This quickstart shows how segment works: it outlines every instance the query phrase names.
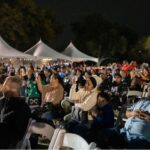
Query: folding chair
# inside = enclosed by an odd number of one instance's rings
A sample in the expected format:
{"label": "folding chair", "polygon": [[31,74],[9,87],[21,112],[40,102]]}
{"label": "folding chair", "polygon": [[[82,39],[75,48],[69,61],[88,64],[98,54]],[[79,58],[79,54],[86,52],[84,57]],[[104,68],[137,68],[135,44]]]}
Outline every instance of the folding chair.
{"label": "folding chair", "polygon": [[65,133],[64,137],[63,144],[62,146],[67,147],[69,147],[75,150],[80,150],[78,149],[83,150],[89,150],[93,149],[92,150],[96,149],[96,144],[93,142],[89,144],[88,145],[87,141],[80,136],[76,134],[69,133]]}
{"label": "folding chair", "polygon": [[71,148],[75,150],[81,150],[79,149],[83,150],[81,149],[86,150],[96,150],[96,145],[93,141],[90,145],[80,136],[75,134],[69,133],[65,133],[67,132],[63,129],[56,129],[53,137],[50,144],[49,149],[50,150],[58,150],[62,147],[66,147]]}
{"label": "folding chair", "polygon": [[30,140],[31,135],[33,134],[37,134],[41,135],[45,137],[49,140],[51,140],[52,137],[54,133],[54,128],[51,126],[45,123],[42,123],[33,121],[29,124],[31,125],[29,126],[26,134],[22,142],[19,147],[16,148],[22,149],[26,149],[24,148],[31,149]]}
{"label": "folding chair", "polygon": [[45,137],[49,140],[51,140],[52,136],[53,136],[54,132],[55,129],[53,127],[46,123],[37,122],[33,122],[35,123],[32,123],[32,125],[30,129],[31,134],[32,133],[41,135]]}
{"label": "folding chair", "polygon": [[[119,112],[118,116],[116,117],[116,121],[115,126],[118,127],[123,124],[123,121],[124,123],[127,119],[125,117],[125,112],[127,108],[130,104],[130,102],[129,98],[132,97],[139,98],[137,97],[142,97],[142,92],[140,91],[135,91],[129,90],[127,93],[127,103],[126,104],[122,106],[121,110]],[[134,98],[132,101],[132,104],[134,104],[135,100],[134,102]]]}
{"label": "folding chair", "polygon": [[29,131],[33,122],[35,122],[35,120],[29,119],[29,121],[26,132],[22,140],[18,142],[17,146],[16,144],[16,149],[29,149],[30,150],[31,148],[30,142],[29,139],[31,135],[31,133]]}
{"label": "folding chair", "polygon": [[147,89],[150,84],[145,84],[143,90],[142,97],[147,97]]}
{"label": "folding chair", "polygon": [[123,117],[125,117],[124,114],[126,110],[126,107],[128,106],[124,105],[123,105],[117,116],[115,118],[116,122],[115,123],[115,127],[119,128],[119,127],[123,125],[123,122],[125,118]]}
{"label": "folding chair", "polygon": [[[127,93],[127,106],[129,103],[129,97],[136,97],[134,98],[142,97],[142,92],[140,91],[130,91],[130,89]],[[134,100],[132,100],[132,103],[134,103]]]}
{"label": "folding chair", "polygon": [[129,90],[127,93],[127,97],[131,96],[135,96],[140,97],[142,96],[142,92],[140,91],[134,91],[130,90],[132,91]]}
{"label": "folding chair", "polygon": [[63,145],[63,141],[64,135],[66,131],[63,129],[57,128],[59,129],[56,129],[53,136],[49,146],[48,150],[59,150],[62,145]]}

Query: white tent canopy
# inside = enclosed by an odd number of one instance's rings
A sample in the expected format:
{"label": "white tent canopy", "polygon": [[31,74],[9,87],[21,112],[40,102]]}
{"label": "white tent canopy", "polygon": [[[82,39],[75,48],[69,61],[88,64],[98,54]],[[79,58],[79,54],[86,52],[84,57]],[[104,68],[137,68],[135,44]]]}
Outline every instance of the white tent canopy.
{"label": "white tent canopy", "polygon": [[58,59],[70,60],[70,57],[64,55],[56,51],[47,45],[41,40],[31,48],[24,53],[28,54],[38,57],[43,58]]}
{"label": "white tent canopy", "polygon": [[67,56],[71,57],[72,59],[72,61],[85,61],[90,60],[91,61],[98,62],[98,59],[94,57],[92,57],[88,55],[87,55],[80,51],[74,46],[72,42],[67,46],[67,48],[61,53],[64,54]]}
{"label": "white tent canopy", "polygon": [[30,59],[34,59],[34,57],[27,54],[25,54],[15,49],[6,43],[0,35],[0,57],[3,58],[23,58]]}

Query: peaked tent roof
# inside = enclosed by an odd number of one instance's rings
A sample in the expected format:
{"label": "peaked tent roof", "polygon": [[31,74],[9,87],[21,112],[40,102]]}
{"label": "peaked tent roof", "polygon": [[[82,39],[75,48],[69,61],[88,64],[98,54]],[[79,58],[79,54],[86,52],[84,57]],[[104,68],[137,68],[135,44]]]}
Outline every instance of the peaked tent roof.
{"label": "peaked tent roof", "polygon": [[73,44],[72,41],[62,53],[62,54],[66,54],[64,55],[71,57],[73,61],[84,61],[82,60],[86,61],[84,60],[89,60],[93,61],[98,62],[98,58],[93,57],[85,54],[77,49]]}
{"label": "peaked tent roof", "polygon": [[29,54],[37,57],[44,58],[59,59],[63,59],[70,60],[70,57],[64,55],[56,51],[47,45],[41,40],[31,48],[24,53]]}
{"label": "peaked tent roof", "polygon": [[30,55],[26,54],[23,53],[15,49],[5,42],[1,36],[0,37],[0,57],[7,58],[25,58],[34,59],[34,57]]}

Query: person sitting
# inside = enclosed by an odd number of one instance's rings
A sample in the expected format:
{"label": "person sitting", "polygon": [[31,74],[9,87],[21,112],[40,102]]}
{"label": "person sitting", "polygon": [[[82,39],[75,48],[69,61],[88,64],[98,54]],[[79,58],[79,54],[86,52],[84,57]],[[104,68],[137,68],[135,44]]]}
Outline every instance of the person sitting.
{"label": "person sitting", "polygon": [[61,105],[60,105],[62,98],[63,100],[64,94],[64,90],[62,84],[62,82],[59,76],[60,75],[54,74],[53,74],[50,79],[50,84],[46,85],[42,85],[42,82],[40,76],[38,77],[37,82],[38,88],[39,90],[42,94],[42,105],[46,105],[44,107],[44,109],[46,109],[42,116],[43,119],[47,119],[48,121],[52,121],[54,119],[58,118],[62,115],[64,115],[60,113],[62,113]]}
{"label": "person sitting", "polygon": [[0,98],[0,113],[1,111],[0,118],[0,149],[11,148],[15,148],[16,144],[23,138],[24,134],[25,134],[29,119],[31,115],[30,113],[30,109],[26,103],[25,102],[25,98],[21,97],[19,97],[20,92],[21,82],[19,78],[15,76],[11,76],[7,78],[6,79],[1,89]]}
{"label": "person sitting", "polygon": [[74,83],[73,84],[71,87],[69,95],[69,99],[67,99],[67,98],[62,101],[61,105],[63,108],[66,114],[66,116],[64,118],[65,121],[69,120],[71,116],[71,112],[72,106],[74,106],[75,103],[81,103],[83,98],[88,94],[88,92],[85,87],[86,81],[84,78],[80,78],[80,80],[79,80],[77,85],[76,82]]}
{"label": "person sitting", "polygon": [[124,128],[120,129],[120,130],[113,128],[101,131],[103,132],[97,136],[98,141],[97,142],[100,148],[106,148],[104,149],[113,148],[119,148],[138,149],[150,149],[150,85],[148,88],[148,96],[147,98],[143,98],[139,101],[134,104],[129,108],[127,109],[126,114],[127,120],[125,124]]}
{"label": "person sitting", "polygon": [[84,78],[80,78],[80,81],[79,79],[78,84],[74,83],[71,87],[69,95],[69,99],[75,102],[76,102],[80,103],[83,98],[84,98],[87,93],[87,91],[85,89],[86,80]]}
{"label": "person sitting", "polygon": [[97,85],[97,86],[101,84],[102,83],[102,79],[97,75],[95,70],[91,70],[92,76],[93,77],[96,79]]}
{"label": "person sitting", "polygon": [[26,89],[27,97],[31,98],[32,100],[31,102],[30,98],[28,102],[29,104],[30,105],[40,105],[41,103],[41,95],[39,91],[37,86],[36,81],[34,69],[35,68],[31,65],[33,64],[30,64],[27,69],[27,76],[25,76],[25,79],[27,87]]}
{"label": "person sitting", "polygon": [[129,89],[131,90],[140,91],[141,91],[141,81],[139,77],[137,72],[133,70],[130,72],[130,75],[131,81]]}
{"label": "person sitting", "polygon": [[99,91],[108,92],[111,90],[111,84],[112,84],[108,78],[107,79],[107,74],[105,73],[101,73],[102,82],[98,87],[98,89]]}
{"label": "person sitting", "polygon": [[104,92],[100,92],[97,97],[97,102],[96,106],[93,107],[90,111],[90,113],[93,118],[92,122],[89,122],[90,126],[87,136],[87,139],[89,142],[96,141],[97,137],[96,138],[97,133],[106,128],[113,128],[114,126],[114,114],[112,106],[110,102],[110,98],[108,94]]}
{"label": "person sitting", "polygon": [[140,73],[141,79],[143,84],[148,83],[150,82],[150,72],[148,67],[143,67],[141,74]]}
{"label": "person sitting", "polygon": [[75,107],[77,107],[83,110],[84,111],[89,111],[92,107],[96,105],[97,97],[97,88],[96,90],[97,83],[95,78],[91,77],[90,78],[86,80],[86,84],[85,86],[87,87],[85,87],[88,92],[88,93],[81,101],[83,102],[79,103],[77,103],[76,102]]}
{"label": "person sitting", "polygon": [[49,84],[50,82],[50,78],[52,74],[52,71],[51,70],[46,68],[44,71],[44,72],[46,79],[46,83]]}
{"label": "person sitting", "polygon": [[120,74],[122,78],[122,81],[125,85],[126,83],[128,87],[130,84],[130,78],[127,74],[126,71],[122,70],[121,69]]}
{"label": "person sitting", "polygon": [[97,90],[95,89],[97,85],[96,82],[96,81],[93,77],[89,77],[91,78],[87,79],[86,84],[86,90],[88,93],[81,101],[80,103],[75,103],[75,107],[73,107],[71,115],[71,119],[67,124],[66,122],[65,127],[67,131],[72,133],[76,132],[75,129],[76,129],[78,125],[86,124],[89,119],[91,119],[88,115],[88,111],[93,107],[96,105],[97,99]]}
{"label": "person sitting", "polygon": [[111,96],[111,100],[113,105],[115,109],[119,108],[117,107],[125,103],[126,101],[126,96],[128,88],[127,84],[125,84],[122,82],[122,78],[120,74],[115,74],[114,78],[114,82],[112,83],[111,92],[109,93]]}

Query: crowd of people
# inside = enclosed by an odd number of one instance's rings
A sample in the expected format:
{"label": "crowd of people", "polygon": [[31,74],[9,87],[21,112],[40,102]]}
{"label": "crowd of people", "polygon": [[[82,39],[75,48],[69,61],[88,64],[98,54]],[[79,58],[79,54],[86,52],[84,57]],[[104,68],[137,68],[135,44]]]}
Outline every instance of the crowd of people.
{"label": "crowd of people", "polygon": [[[150,83],[150,72],[149,65],[145,63],[139,65],[136,61],[123,61],[123,63],[113,63],[106,66],[96,67],[87,66],[86,64],[64,64],[54,63],[56,64],[43,65],[40,67],[36,66],[31,63],[26,65],[22,64],[17,68],[14,67],[12,63],[6,64],[0,64],[0,112],[1,110],[0,119],[0,132],[2,133],[0,136],[0,148],[12,148],[9,146],[13,146],[22,138],[27,126],[29,117],[39,121],[46,122],[55,127],[54,120],[58,119],[65,129],[68,132],[77,134],[83,137],[87,142],[95,142],[99,148],[109,149],[110,148],[126,148],[143,149],[150,148],[150,86],[148,86],[146,97],[137,97],[133,104],[127,97],[128,91],[140,91],[142,92],[145,86]],[[115,126],[115,110],[119,111],[124,107],[126,107],[126,111],[125,115],[128,120],[121,127]],[[38,109],[32,110],[32,106],[38,106]]]}

